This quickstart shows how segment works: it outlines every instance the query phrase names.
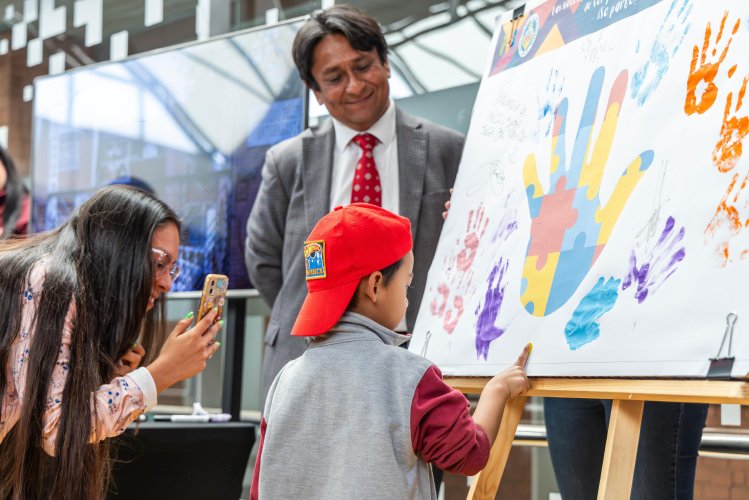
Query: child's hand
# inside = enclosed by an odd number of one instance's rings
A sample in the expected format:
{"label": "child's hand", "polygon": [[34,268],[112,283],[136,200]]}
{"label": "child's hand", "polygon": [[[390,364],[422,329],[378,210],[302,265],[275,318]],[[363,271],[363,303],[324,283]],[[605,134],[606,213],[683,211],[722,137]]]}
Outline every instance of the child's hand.
{"label": "child's hand", "polygon": [[531,387],[525,371],[525,365],[532,348],[528,343],[513,366],[494,376],[486,385],[481,395],[473,417],[476,423],[485,430],[492,444],[496,438],[504,407],[508,400],[525,392]]}
{"label": "child's hand", "polygon": [[493,377],[489,383],[495,385],[506,392],[506,398],[513,398],[529,390],[530,384],[525,370],[525,366],[531,350],[531,344],[527,344],[513,366],[501,372]]}

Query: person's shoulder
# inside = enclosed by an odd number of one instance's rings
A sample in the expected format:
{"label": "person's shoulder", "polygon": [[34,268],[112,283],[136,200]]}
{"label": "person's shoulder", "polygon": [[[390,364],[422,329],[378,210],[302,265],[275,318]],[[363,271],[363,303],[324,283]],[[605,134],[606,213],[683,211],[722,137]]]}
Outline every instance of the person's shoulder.
{"label": "person's shoulder", "polygon": [[426,133],[432,136],[438,137],[442,140],[450,142],[461,143],[465,142],[465,135],[455,130],[435,123],[429,120],[408,113],[396,107],[396,119],[405,126],[416,129],[421,129]]}
{"label": "person's shoulder", "polygon": [[427,359],[404,348],[395,346],[387,346],[388,355],[393,361],[398,363],[408,370],[413,370],[414,374],[420,378],[427,369],[433,365],[433,363]]}

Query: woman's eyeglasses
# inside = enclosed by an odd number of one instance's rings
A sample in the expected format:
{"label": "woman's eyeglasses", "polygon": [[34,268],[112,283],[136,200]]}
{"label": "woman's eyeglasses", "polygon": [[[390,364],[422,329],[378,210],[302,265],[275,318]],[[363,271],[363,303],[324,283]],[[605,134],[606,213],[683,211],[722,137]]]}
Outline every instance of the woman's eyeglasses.
{"label": "woman's eyeglasses", "polygon": [[158,248],[151,248],[152,252],[154,265],[154,274],[157,279],[168,272],[172,281],[176,280],[180,274],[181,270],[179,263],[177,261],[171,262],[171,258],[169,254],[163,250]]}

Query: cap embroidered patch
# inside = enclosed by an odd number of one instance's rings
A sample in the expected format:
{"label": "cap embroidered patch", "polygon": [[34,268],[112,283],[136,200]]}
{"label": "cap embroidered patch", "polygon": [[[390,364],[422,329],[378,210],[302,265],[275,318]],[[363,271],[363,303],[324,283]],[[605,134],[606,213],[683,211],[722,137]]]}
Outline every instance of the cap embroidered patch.
{"label": "cap embroidered patch", "polygon": [[327,278],[327,273],[325,259],[325,241],[305,241],[304,252],[306,276],[307,281],[308,280]]}

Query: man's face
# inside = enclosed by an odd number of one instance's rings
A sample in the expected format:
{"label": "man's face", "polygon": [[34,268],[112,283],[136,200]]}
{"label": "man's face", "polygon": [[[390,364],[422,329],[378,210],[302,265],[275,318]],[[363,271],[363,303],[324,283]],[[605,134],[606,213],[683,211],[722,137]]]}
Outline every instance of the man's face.
{"label": "man's face", "polygon": [[322,39],[314,49],[311,72],[320,89],[313,91],[319,103],[324,104],[332,117],[354,130],[361,131],[367,130],[384,114],[389,104],[389,86],[388,79],[390,75],[389,65],[380,61],[376,48],[366,52],[356,51],[342,34],[331,34]]}

